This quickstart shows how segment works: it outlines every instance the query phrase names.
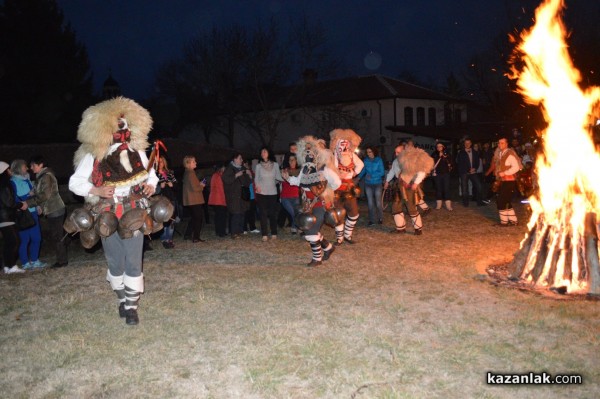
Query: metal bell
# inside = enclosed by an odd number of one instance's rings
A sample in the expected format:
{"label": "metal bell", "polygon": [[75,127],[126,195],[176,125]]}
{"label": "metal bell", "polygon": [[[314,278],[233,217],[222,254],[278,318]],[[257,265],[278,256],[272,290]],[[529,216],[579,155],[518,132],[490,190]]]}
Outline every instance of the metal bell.
{"label": "metal bell", "polygon": [[305,212],[301,212],[303,213],[298,214],[295,219],[295,222],[299,229],[303,231],[307,231],[311,229],[316,223],[317,220],[315,215],[311,213]]}
{"label": "metal bell", "polygon": [[163,229],[164,227],[163,223],[158,222],[154,222],[153,224],[153,228],[152,229],[151,234],[153,234]]}
{"label": "metal bell", "polygon": [[96,219],[95,225],[94,227],[97,233],[101,237],[107,237],[113,234],[117,229],[119,222],[116,216],[113,212],[109,211],[104,211],[100,213]]}
{"label": "metal bell", "polygon": [[324,215],[324,223],[331,227],[334,227],[340,224],[338,218],[338,216],[335,210],[335,208],[330,208],[332,209],[327,210]]}
{"label": "metal bell", "polygon": [[143,225],[140,229],[141,232],[145,235],[149,235],[153,233],[153,230],[155,222],[149,214],[146,214]]}
{"label": "metal bell", "polygon": [[64,229],[70,234],[89,230],[93,227],[94,221],[93,217],[91,213],[88,209],[84,208],[77,208],[71,213],[63,225]]}
{"label": "metal bell", "polygon": [[96,245],[100,239],[100,237],[97,232],[93,229],[88,229],[90,230],[80,232],[80,239],[82,246],[86,249],[90,249]]}
{"label": "metal bell", "polygon": [[150,215],[154,221],[162,223],[168,222],[171,218],[174,212],[174,207],[172,203],[165,197],[159,196],[159,198],[152,203],[150,210]]}
{"label": "metal bell", "polygon": [[120,223],[117,229],[117,233],[118,233],[120,238],[123,239],[128,239],[133,237],[133,233],[135,232],[126,228],[121,227]]}
{"label": "metal bell", "polygon": [[119,228],[128,230],[135,231],[139,229],[144,225],[146,218],[148,214],[146,210],[141,208],[133,208],[124,213],[119,222]]}
{"label": "metal bell", "polygon": [[346,208],[334,208],[336,215],[337,215],[338,225],[342,223],[344,223],[347,213],[345,209]]}

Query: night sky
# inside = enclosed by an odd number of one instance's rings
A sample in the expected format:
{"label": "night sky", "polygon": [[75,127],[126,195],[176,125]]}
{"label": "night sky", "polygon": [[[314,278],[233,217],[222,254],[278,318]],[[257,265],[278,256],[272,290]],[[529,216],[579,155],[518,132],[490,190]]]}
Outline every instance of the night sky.
{"label": "night sky", "polygon": [[303,0],[250,0],[246,1],[222,0],[213,1],[191,0],[58,0],[66,21],[70,22],[79,39],[87,48],[94,77],[95,93],[99,91],[111,68],[114,79],[118,81],[125,96],[139,99],[153,94],[154,75],[160,65],[166,61],[180,56],[184,45],[189,39],[214,26],[227,26],[236,23],[250,26],[273,17],[285,23],[292,17],[304,13],[312,20],[320,19],[327,30],[328,46],[343,63],[342,75],[367,75],[376,73],[396,77],[403,71],[409,71],[423,81],[443,85],[449,72],[462,73],[473,54],[489,49],[496,35],[509,32],[505,0],[371,0]]}

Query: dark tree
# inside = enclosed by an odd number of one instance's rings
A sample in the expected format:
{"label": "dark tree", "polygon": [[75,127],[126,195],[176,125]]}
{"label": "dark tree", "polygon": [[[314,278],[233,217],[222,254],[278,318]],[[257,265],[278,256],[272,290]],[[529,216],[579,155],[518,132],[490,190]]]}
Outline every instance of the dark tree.
{"label": "dark tree", "polygon": [[320,24],[309,24],[306,18],[300,18],[288,25],[288,32],[283,32],[279,24],[272,20],[267,23],[259,23],[253,30],[238,25],[225,28],[215,28],[195,38],[186,45],[182,59],[170,62],[159,71],[157,82],[161,96],[177,103],[181,112],[178,128],[194,125],[201,129],[207,142],[215,134],[225,135],[231,147],[234,142],[234,124],[241,126],[256,139],[257,146],[264,145],[272,148],[277,139],[278,125],[291,114],[291,103],[297,108],[304,88],[302,71],[310,69],[318,70],[325,77],[332,75],[336,68],[336,62],[331,60],[325,46],[325,33]]}
{"label": "dark tree", "polygon": [[83,110],[92,102],[92,90],[91,75],[88,57],[84,46],[77,41],[75,34],[69,25],[65,23],[63,15],[54,0],[5,0],[0,7],[0,107],[2,114],[0,125],[0,134],[4,143],[64,142],[73,140],[76,136],[77,127]]}

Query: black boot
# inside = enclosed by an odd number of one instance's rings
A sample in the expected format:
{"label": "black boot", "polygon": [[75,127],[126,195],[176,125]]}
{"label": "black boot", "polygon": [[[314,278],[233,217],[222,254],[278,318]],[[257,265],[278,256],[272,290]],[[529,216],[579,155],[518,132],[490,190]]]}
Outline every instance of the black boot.
{"label": "black boot", "polygon": [[137,311],[137,309],[126,309],[125,312],[126,324],[129,325],[136,325],[139,323],[139,319]]}
{"label": "black boot", "polygon": [[323,261],[327,261],[330,257],[333,252],[335,251],[335,247],[334,246],[330,246],[332,247],[328,250],[323,250],[323,255],[322,259]]}
{"label": "black boot", "polygon": [[119,313],[119,317],[124,318],[126,317],[126,311],[124,307],[125,305],[124,301],[123,303],[122,301],[119,305],[118,309]]}

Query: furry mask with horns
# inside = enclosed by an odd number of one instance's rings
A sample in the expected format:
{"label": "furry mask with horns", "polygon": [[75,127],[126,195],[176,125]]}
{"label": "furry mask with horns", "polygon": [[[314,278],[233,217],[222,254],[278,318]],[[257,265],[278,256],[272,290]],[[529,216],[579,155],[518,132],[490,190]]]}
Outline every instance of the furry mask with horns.
{"label": "furry mask with horns", "polygon": [[350,129],[335,129],[330,132],[330,150],[335,154],[339,164],[345,167],[350,167],[353,163],[353,154],[360,144],[362,140],[360,136],[357,133]]}
{"label": "furry mask with horns", "polygon": [[[322,170],[326,167],[332,170],[335,170],[333,155],[327,148],[324,140],[316,138],[310,135],[301,137],[297,142],[297,157],[298,163],[301,167],[301,176],[300,186],[306,188],[326,181],[326,179],[322,174]],[[321,196],[327,203],[333,203],[333,190],[328,184]]]}
{"label": "furry mask with horns", "polygon": [[120,151],[119,158],[124,169],[130,172],[132,168],[127,155],[127,151],[144,151],[149,145],[147,140],[153,121],[148,111],[134,101],[123,97],[116,98],[102,102],[90,107],[84,111],[78,130],[77,137],[81,144],[75,154],[73,162],[76,168],[86,154],[90,154],[97,160],[103,160],[111,153],[110,149],[113,144],[122,143],[116,151]]}

